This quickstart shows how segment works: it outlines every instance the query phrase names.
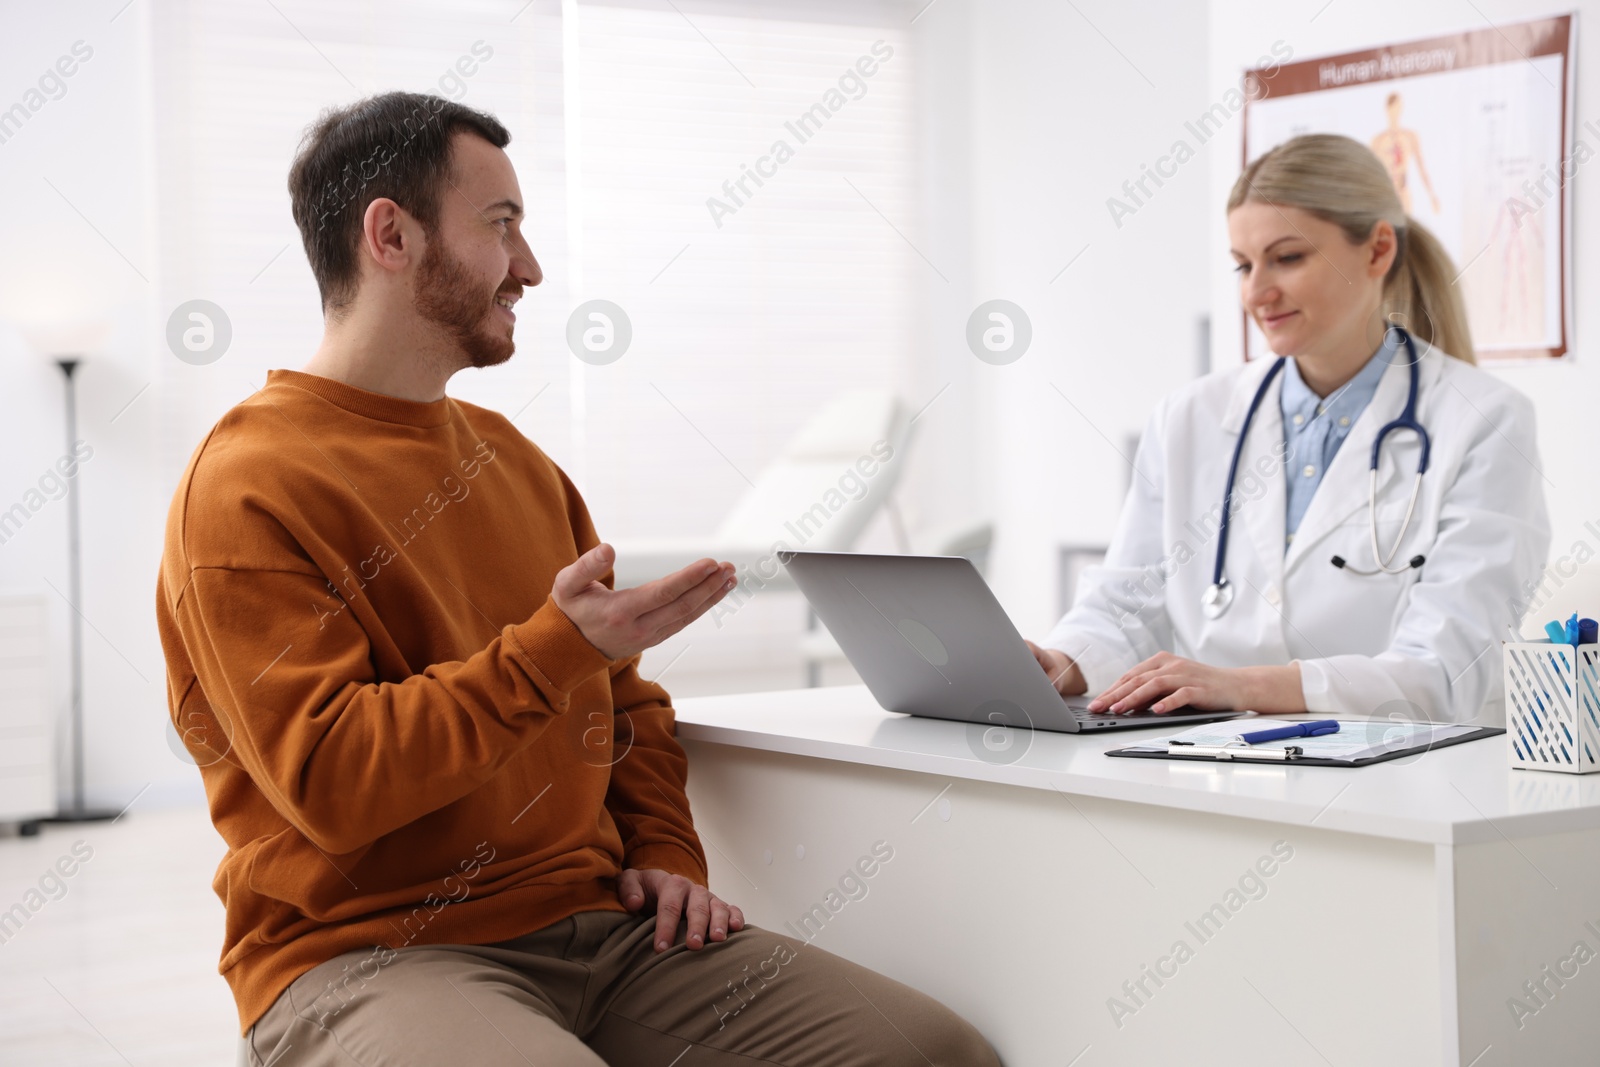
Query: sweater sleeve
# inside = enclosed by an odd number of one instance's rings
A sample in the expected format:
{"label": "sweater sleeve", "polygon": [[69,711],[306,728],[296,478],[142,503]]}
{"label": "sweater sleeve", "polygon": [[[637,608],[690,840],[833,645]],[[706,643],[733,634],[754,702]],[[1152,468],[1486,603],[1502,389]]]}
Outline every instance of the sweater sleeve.
{"label": "sweater sleeve", "polygon": [[622,836],[625,867],[656,868],[681,875],[703,886],[708,882],[705,855],[691,817],[686,792],[687,758],[675,736],[675,715],[664,689],[639,677],[637,656],[617,664],[612,675],[613,694],[616,701],[614,765],[605,803]]}
{"label": "sweater sleeve", "polygon": [[327,599],[325,576],[295,571],[195,567],[172,609],[175,626],[194,667],[197,682],[182,700],[207,702],[231,743],[226,757],[245,769],[285,820],[328,854],[345,855],[468,794],[539,736],[553,718],[566,712],[574,688],[612,663],[590,644],[549,598],[526,621],[506,626],[484,649],[462,661],[435,664],[397,683],[377,681],[368,637],[350,609],[328,615],[314,606]]}
{"label": "sweater sleeve", "polygon": [[[612,663],[610,673],[614,705],[612,773],[605,802],[622,838],[625,867],[662,869],[706,886],[708,880],[705,856],[691,817],[686,791],[687,757],[675,737],[675,717],[667,692],[659,685],[643,680],[638,671],[640,655]],[[580,556],[600,542],[583,498],[566,474],[557,467],[568,507],[568,518]],[[602,582],[613,588],[614,576],[608,574]]]}

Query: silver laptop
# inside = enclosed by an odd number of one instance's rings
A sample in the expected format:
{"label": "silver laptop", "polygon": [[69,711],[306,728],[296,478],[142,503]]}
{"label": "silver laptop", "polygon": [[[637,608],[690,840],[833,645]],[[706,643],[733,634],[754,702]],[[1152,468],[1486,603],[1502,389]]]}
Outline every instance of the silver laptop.
{"label": "silver laptop", "polygon": [[795,551],[780,551],[779,558],[883,709],[919,716],[1072,733],[1217,721],[1242,715],[1189,708],[1158,714],[1146,710],[1120,715],[1089,712],[1087,697],[1063,698],[1055,689],[979,573],[966,558]]}

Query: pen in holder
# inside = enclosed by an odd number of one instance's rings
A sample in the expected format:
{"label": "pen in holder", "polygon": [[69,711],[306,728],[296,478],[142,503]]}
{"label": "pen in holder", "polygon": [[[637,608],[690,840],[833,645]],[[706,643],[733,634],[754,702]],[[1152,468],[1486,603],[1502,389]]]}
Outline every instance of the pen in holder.
{"label": "pen in holder", "polygon": [[1600,770],[1600,643],[1506,642],[1503,646],[1504,679],[1511,766],[1515,768],[1544,770],[1582,774]]}

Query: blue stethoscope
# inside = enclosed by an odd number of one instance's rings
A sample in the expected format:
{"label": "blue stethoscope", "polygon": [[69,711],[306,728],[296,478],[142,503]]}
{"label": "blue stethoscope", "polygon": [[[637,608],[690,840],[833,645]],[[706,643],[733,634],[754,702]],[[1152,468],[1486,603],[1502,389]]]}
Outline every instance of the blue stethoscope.
{"label": "blue stethoscope", "polygon": [[[1395,574],[1423,566],[1426,557],[1417,554],[1401,566],[1390,565],[1409,528],[1419,496],[1422,478],[1428,467],[1431,448],[1430,436],[1415,416],[1420,375],[1419,360],[1409,331],[1397,326],[1391,326],[1404,346],[1409,362],[1409,389],[1406,404],[1399,417],[1379,429],[1371,450],[1369,488],[1369,516],[1372,549],[1377,569],[1362,570],[1349,566],[1342,556],[1334,556],[1331,561],[1335,567],[1359,575]],[[1400,529],[1387,555],[1380,550],[1377,525],[1376,498],[1381,448],[1386,437],[1396,430],[1409,430],[1417,435],[1421,449],[1410,502]],[[1226,483],[1212,583],[1201,596],[1202,609],[1207,618],[1218,619],[1227,611],[1234,598],[1234,589],[1223,574],[1231,516],[1235,477],[1250,426],[1272,383],[1283,368],[1287,358],[1280,357],[1266,374],[1249,407],[1234,450]]]}

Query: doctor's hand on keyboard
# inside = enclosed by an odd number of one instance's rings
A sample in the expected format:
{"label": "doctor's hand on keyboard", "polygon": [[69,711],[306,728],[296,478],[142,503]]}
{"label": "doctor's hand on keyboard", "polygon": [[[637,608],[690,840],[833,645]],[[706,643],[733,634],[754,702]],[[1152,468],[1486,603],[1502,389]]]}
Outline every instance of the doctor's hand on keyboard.
{"label": "doctor's hand on keyboard", "polygon": [[1122,714],[1147,708],[1157,714],[1188,707],[1204,710],[1252,710],[1263,713],[1306,711],[1298,662],[1282,666],[1259,666],[1232,668],[1213,667],[1163,651],[1136,665],[1089,703],[1090,711]]}
{"label": "doctor's hand on keyboard", "polygon": [[1073,660],[1064,653],[1054,649],[1044,648],[1025,640],[1027,646],[1058,692],[1064,696],[1083,695],[1087,687],[1081,672]]}

